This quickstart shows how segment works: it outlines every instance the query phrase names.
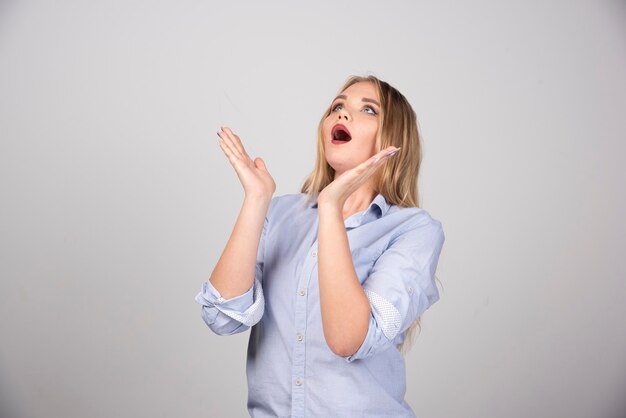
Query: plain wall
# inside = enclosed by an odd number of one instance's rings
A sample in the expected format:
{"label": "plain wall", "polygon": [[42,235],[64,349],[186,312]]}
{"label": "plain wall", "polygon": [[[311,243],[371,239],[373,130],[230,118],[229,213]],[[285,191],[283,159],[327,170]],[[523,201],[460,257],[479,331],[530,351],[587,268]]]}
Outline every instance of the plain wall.
{"label": "plain wall", "polygon": [[626,302],[625,142],[626,98],[626,6],[623,1],[431,2],[269,2],[151,1],[55,2],[3,0],[0,4],[0,411],[1,417],[246,417],[245,356],[248,334],[219,338],[205,326],[194,298],[217,260],[233,226],[243,195],[235,174],[218,147],[215,131],[224,124],[239,132],[251,154],[263,156],[278,185],[277,194],[295,193],[314,164],[316,122],[349,74],[375,74],[403,91],[415,108],[423,136],[424,157],[420,181],[423,207],[443,224],[446,237],[437,275],[442,284],[441,299],[422,317],[422,330],[407,358],[408,400],[419,417],[443,418],[626,417]]}

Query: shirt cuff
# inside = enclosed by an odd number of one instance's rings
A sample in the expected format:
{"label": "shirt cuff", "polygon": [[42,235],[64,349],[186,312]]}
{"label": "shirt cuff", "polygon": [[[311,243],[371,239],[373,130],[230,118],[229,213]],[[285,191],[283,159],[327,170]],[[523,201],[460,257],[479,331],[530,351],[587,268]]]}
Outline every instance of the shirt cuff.
{"label": "shirt cuff", "polygon": [[247,326],[251,326],[257,323],[260,319],[264,312],[264,298],[261,284],[256,278],[253,285],[246,293],[228,299],[224,299],[219,292],[213,286],[209,280],[203,283],[202,290],[195,299],[198,303],[208,308],[215,308],[227,316]]}
{"label": "shirt cuff", "polygon": [[370,320],[367,333],[365,338],[363,342],[357,351],[353,354],[349,356],[345,357],[345,361],[349,363],[359,359],[368,357],[372,354],[373,348],[377,345],[377,341],[380,337],[381,333],[376,332],[376,323],[374,317],[370,314]]}
{"label": "shirt cuff", "polygon": [[244,311],[253,304],[253,292],[254,286],[244,293],[229,299],[224,299],[219,292],[211,283],[209,279],[203,283],[202,290],[196,297],[197,302],[204,306],[214,306],[230,310],[243,312]]}

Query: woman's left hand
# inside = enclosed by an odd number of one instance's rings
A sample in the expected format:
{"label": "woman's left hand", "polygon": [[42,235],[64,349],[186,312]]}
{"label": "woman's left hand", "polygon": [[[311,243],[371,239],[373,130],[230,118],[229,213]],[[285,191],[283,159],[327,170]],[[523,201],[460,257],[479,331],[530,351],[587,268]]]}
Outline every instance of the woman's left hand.
{"label": "woman's left hand", "polygon": [[342,210],[344,204],[348,197],[367,181],[384,163],[389,158],[396,154],[399,148],[391,146],[376,154],[357,166],[343,173],[321,191],[318,197],[318,206],[332,205]]}

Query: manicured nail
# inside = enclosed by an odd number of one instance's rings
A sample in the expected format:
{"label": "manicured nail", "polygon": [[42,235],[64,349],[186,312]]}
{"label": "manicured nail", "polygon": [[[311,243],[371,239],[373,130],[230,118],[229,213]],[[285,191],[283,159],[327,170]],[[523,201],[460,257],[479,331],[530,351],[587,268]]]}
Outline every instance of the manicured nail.
{"label": "manicured nail", "polygon": [[397,148],[397,149],[391,151],[386,154],[385,155],[385,156],[390,157],[396,154],[400,149],[401,148]]}

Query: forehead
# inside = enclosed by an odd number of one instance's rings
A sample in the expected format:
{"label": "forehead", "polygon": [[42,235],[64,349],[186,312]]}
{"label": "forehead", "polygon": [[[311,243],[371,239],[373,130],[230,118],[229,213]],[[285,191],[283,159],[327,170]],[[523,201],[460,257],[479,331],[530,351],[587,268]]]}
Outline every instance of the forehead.
{"label": "forehead", "polygon": [[376,87],[373,83],[369,82],[359,82],[350,86],[341,92],[341,94],[348,96],[366,97],[367,98],[378,100],[379,98],[378,92]]}

